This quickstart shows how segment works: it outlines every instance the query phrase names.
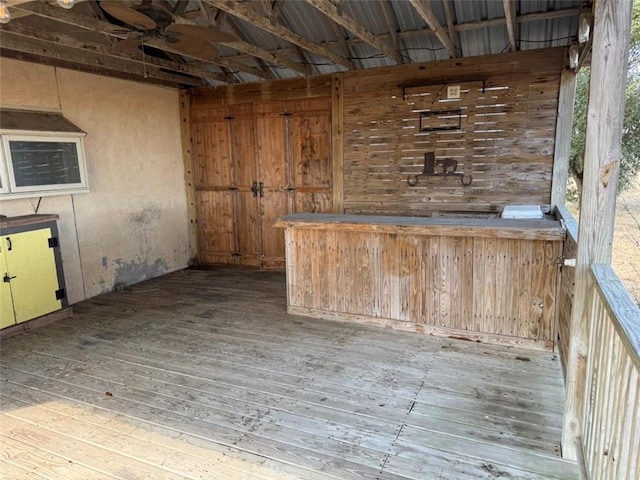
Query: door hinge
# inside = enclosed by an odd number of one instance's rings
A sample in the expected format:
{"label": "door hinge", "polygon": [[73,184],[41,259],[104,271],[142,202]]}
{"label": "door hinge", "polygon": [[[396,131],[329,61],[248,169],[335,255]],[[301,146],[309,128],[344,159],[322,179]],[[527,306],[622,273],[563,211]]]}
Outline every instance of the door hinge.
{"label": "door hinge", "polygon": [[240,257],[241,255],[240,253],[237,252],[230,254],[234,257]]}
{"label": "door hinge", "polygon": [[48,241],[49,248],[55,248],[59,246],[58,239],[58,237],[51,237],[53,238],[49,238]]}
{"label": "door hinge", "polygon": [[234,119],[236,117],[232,116],[228,115],[230,116],[225,116],[224,119],[225,120],[229,121]]}
{"label": "door hinge", "polygon": [[233,191],[237,191],[238,189],[238,187],[236,186],[230,186],[228,189],[228,190]]}
{"label": "door hinge", "polygon": [[60,300],[66,297],[66,292],[64,288],[62,289],[56,290],[55,293],[56,300]]}
{"label": "door hinge", "polygon": [[280,114],[282,115],[280,116],[287,117],[291,116],[294,114],[290,112],[284,112]]}

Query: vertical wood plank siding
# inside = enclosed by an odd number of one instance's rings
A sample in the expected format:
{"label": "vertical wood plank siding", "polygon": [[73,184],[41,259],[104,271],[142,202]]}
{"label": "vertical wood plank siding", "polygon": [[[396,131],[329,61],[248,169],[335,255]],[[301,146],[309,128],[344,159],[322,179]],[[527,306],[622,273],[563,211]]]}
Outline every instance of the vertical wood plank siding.
{"label": "vertical wood plank siding", "polygon": [[552,349],[555,338],[555,302],[557,275],[557,259],[562,250],[562,240],[534,240],[431,234],[427,235],[342,229],[297,227],[287,229],[287,268],[289,311],[298,314],[375,324],[413,331],[544,349]]}
{"label": "vertical wood plank siding", "polygon": [[582,445],[589,478],[601,480],[636,480],[640,474],[640,311],[609,265],[594,265],[591,270],[590,287],[592,301],[587,313],[590,320],[589,345],[587,366]]}

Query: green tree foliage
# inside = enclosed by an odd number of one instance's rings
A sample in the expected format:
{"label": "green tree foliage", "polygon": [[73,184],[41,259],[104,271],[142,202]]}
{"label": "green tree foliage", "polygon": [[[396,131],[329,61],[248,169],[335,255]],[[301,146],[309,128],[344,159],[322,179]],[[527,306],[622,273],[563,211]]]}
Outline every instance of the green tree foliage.
{"label": "green tree foliage", "polygon": [[[622,142],[622,155],[618,185],[618,192],[622,191],[629,186],[640,171],[640,0],[635,0],[633,10],[629,57],[629,69],[627,81],[625,113]],[[575,187],[567,189],[569,200],[576,200],[582,189],[582,182],[584,149],[586,137],[586,127],[589,89],[589,68],[584,68],[578,73],[576,91],[569,171],[571,177],[575,183]]]}

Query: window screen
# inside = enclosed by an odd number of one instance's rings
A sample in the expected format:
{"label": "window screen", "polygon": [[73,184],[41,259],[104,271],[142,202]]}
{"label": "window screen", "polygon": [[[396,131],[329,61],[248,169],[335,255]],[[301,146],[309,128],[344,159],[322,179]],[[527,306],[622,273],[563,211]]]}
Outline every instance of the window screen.
{"label": "window screen", "polygon": [[77,184],[82,182],[76,142],[15,141],[11,139],[9,146],[14,178],[16,187]]}

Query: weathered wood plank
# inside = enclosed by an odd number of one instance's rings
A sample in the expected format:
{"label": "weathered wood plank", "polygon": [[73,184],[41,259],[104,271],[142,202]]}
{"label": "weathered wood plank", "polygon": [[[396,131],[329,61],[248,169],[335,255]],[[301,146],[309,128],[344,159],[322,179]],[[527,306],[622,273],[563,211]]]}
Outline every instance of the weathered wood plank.
{"label": "weathered wood plank", "polygon": [[590,399],[584,406],[582,443],[587,471],[595,478],[635,479],[640,472],[640,464],[637,453],[640,448],[640,435],[637,430],[640,425],[640,407],[638,401],[640,397],[640,331],[638,327],[639,309],[609,265],[593,265],[591,273],[593,277],[592,299],[586,313],[592,320],[589,332],[588,357],[585,374],[587,391],[591,392]]}
{"label": "weathered wood plank", "polygon": [[[120,479],[120,455],[162,470],[172,477],[276,478],[408,480],[428,477],[457,479],[492,478],[497,471],[509,473],[513,478],[542,480],[551,464],[568,479],[575,473],[558,463],[559,421],[562,390],[557,354],[441,339],[355,325],[321,321],[286,315],[284,274],[246,270],[218,269],[179,272],[75,305],[76,316],[2,342],[0,415],[25,425],[30,433],[47,432],[26,451],[58,452],[84,468],[104,465],[100,472]],[[404,246],[406,265],[418,265],[418,250],[427,250],[430,237],[411,237]],[[370,257],[382,256],[378,235],[354,233],[353,238]],[[348,259],[361,281],[373,273],[368,261]],[[318,248],[333,242],[327,232],[317,230],[312,243]],[[366,310],[368,291],[363,288],[357,302]],[[87,444],[99,458],[82,456]],[[455,247],[462,260],[467,245]],[[322,269],[310,270],[322,283]],[[398,273],[403,256],[395,256]],[[21,465],[31,471],[26,455]],[[411,275],[407,291],[414,292]],[[314,290],[312,300],[322,302]]]}
{"label": "weathered wood plank", "polygon": [[617,184],[621,154],[621,142],[623,130],[624,104],[632,7],[631,3],[612,0],[601,0],[594,5],[593,45],[584,162],[584,170],[576,267],[575,272],[575,294],[570,325],[571,338],[567,363],[567,395],[563,439],[563,450],[568,458],[577,459],[576,443],[584,431],[582,423],[586,405],[591,395],[587,388],[586,367],[590,319],[586,313],[590,302],[591,282],[589,268],[594,263],[610,264],[614,225]]}
{"label": "weathered wood plank", "polygon": [[[367,78],[349,72],[344,74],[344,176],[345,186],[344,205],[346,213],[388,214],[425,216],[439,210],[496,212],[508,203],[528,203],[550,205],[555,131],[563,56],[561,50],[554,50],[543,63],[538,51],[503,56],[499,65],[491,58],[458,59],[440,62],[435,69],[405,66],[368,72]],[[421,177],[417,186],[407,185],[407,175],[420,173],[423,169],[424,154],[433,150],[437,159],[451,158],[457,161],[458,171],[473,175],[473,183],[465,188],[457,177]],[[461,109],[460,129],[441,131],[420,131],[420,113],[452,109]],[[445,90],[447,85],[459,85],[461,90],[460,99],[447,99]],[[517,57],[521,61],[512,63],[508,59]],[[449,38],[441,27],[443,38]],[[377,102],[369,101],[373,95]]]}
{"label": "weathered wood plank", "polygon": [[[479,227],[486,236],[471,237],[462,225],[467,223],[458,219],[459,228],[450,219],[317,215],[291,215],[278,220],[278,226],[286,225],[295,251],[290,257],[295,269],[292,287],[297,293],[289,304],[289,313],[376,324],[376,317],[379,324],[412,331],[477,339],[486,338],[493,342],[502,334],[508,344],[516,337],[527,339],[521,345],[553,346],[555,339],[555,305],[557,262],[561,247],[561,241],[494,238],[489,227]],[[338,306],[321,308],[317,302],[299,302],[295,296],[304,296],[305,292],[319,292],[321,286],[337,290],[332,295],[340,298]],[[319,248],[313,239],[330,231],[338,248],[332,261],[326,258],[326,248]],[[340,270],[340,282],[323,284],[319,275],[326,265],[335,263]],[[485,269],[489,272],[488,293],[485,289]],[[501,225],[500,221],[486,224],[486,220],[474,225]],[[373,246],[376,241],[380,244],[379,254]],[[462,235],[451,233],[455,227]],[[377,283],[373,285],[372,269]]]}
{"label": "weathered wood plank", "polygon": [[342,78],[341,74],[332,76],[331,103],[331,148],[332,180],[333,196],[332,200],[333,208],[333,213],[340,214],[344,212],[343,204],[344,200],[344,185],[343,181],[344,157],[344,96]]}
{"label": "weathered wood plank", "polygon": [[558,221],[552,220],[523,220],[468,218],[434,218],[364,215],[301,214],[292,214],[280,218],[275,226],[282,228],[327,229],[333,230],[386,233],[390,234],[435,235],[454,237],[478,237],[535,240],[564,240],[564,230]]}

